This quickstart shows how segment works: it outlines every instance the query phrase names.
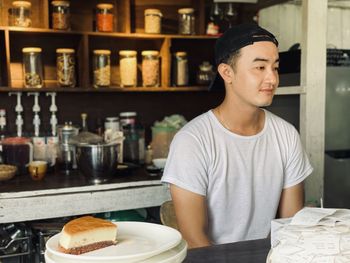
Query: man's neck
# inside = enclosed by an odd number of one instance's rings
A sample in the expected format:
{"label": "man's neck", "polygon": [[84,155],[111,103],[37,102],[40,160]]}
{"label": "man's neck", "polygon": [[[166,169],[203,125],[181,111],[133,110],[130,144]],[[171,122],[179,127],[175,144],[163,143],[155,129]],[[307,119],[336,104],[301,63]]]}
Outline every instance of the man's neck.
{"label": "man's neck", "polygon": [[228,130],[236,134],[246,136],[250,136],[254,135],[258,133],[263,129],[265,121],[265,114],[263,110],[259,108],[255,107],[236,107],[236,105],[231,104],[224,100],[224,102],[214,109],[214,113],[221,124]]}

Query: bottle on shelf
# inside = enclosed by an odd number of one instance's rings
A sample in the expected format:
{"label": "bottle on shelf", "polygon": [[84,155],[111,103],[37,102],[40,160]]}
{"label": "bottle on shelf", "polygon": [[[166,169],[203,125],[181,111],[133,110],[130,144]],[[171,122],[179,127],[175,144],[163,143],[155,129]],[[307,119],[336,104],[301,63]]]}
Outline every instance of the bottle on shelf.
{"label": "bottle on shelf", "polygon": [[70,2],[68,1],[52,1],[51,3],[53,11],[52,12],[52,27],[53,29],[62,30],[69,30],[70,28]]}
{"label": "bottle on shelf", "polygon": [[9,25],[12,26],[25,27],[29,27],[32,25],[31,14],[31,2],[27,1],[13,1],[12,4],[12,8],[9,9]]}
{"label": "bottle on shelf", "polygon": [[187,52],[180,51],[175,53],[175,58],[173,64],[173,85],[176,86],[185,86],[189,85],[189,81],[188,66]]}
{"label": "bottle on shelf", "polygon": [[224,30],[228,30],[227,29],[232,27],[233,25],[237,23],[237,19],[238,15],[237,11],[234,7],[234,4],[232,3],[227,3],[226,6],[224,13],[224,16],[225,26]]}
{"label": "bottle on shelf", "polygon": [[102,32],[112,32],[113,30],[113,22],[114,18],[113,11],[114,6],[113,4],[105,3],[101,3],[96,6],[96,23],[97,31]]}
{"label": "bottle on shelf", "polygon": [[4,139],[6,136],[6,110],[4,109],[0,109],[0,141]]}
{"label": "bottle on shelf", "polygon": [[207,26],[207,30],[206,31],[207,35],[219,35],[221,32],[220,27],[223,16],[223,12],[218,3],[213,3],[211,7],[210,14],[210,20]]}
{"label": "bottle on shelf", "polygon": [[82,125],[81,132],[87,132],[88,130],[87,121],[87,117],[88,117],[87,113],[81,113],[81,117]]}
{"label": "bottle on shelf", "polygon": [[41,55],[42,49],[38,47],[26,47],[22,49],[23,55],[23,66],[24,82],[24,86],[27,88],[42,88],[43,86],[43,68],[42,64]]}

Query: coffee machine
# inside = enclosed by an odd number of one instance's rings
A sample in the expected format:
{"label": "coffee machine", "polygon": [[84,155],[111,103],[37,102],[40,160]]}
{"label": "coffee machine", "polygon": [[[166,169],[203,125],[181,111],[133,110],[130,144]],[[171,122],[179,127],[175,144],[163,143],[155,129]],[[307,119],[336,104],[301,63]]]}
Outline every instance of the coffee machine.
{"label": "coffee machine", "polygon": [[60,168],[64,173],[69,174],[72,170],[77,168],[76,157],[76,146],[70,142],[72,137],[78,135],[79,131],[78,127],[72,125],[72,123],[66,123],[63,125],[58,125],[57,129],[58,133],[59,140],[58,163],[58,164]]}

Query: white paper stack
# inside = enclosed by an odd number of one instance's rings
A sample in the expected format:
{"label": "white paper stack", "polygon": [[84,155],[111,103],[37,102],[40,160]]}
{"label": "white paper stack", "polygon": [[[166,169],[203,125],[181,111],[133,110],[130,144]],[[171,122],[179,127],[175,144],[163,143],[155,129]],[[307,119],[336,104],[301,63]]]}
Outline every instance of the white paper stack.
{"label": "white paper stack", "polygon": [[344,209],[304,208],[296,214],[293,218],[273,220],[271,224],[271,240],[272,250],[267,262],[271,263],[341,263],[350,262],[350,210]]}

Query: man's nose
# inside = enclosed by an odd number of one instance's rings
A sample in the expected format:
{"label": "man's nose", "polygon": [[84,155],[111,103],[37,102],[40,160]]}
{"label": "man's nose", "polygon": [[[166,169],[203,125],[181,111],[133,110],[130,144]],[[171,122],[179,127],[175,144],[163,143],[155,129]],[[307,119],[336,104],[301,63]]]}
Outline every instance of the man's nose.
{"label": "man's nose", "polygon": [[279,76],[278,72],[274,69],[272,69],[268,71],[266,77],[266,81],[272,85],[277,85],[279,81]]}

